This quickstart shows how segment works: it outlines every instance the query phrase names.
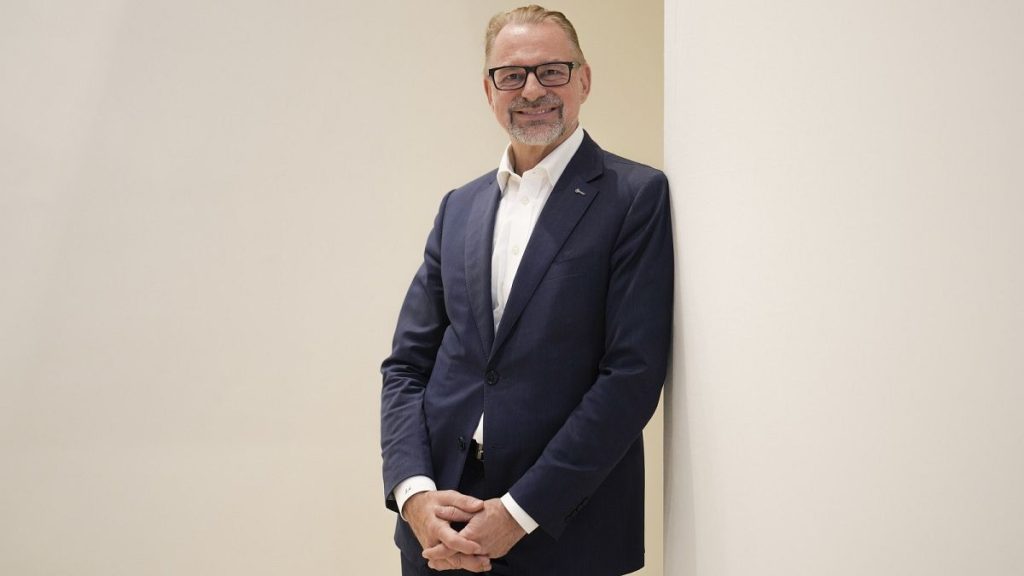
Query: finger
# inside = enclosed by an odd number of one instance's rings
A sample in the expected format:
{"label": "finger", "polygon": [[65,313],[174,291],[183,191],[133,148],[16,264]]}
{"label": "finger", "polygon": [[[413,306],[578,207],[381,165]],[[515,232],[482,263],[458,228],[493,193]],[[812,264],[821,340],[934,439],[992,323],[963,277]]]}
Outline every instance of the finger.
{"label": "finger", "polygon": [[458,554],[444,560],[432,560],[428,562],[428,566],[432,569],[437,570],[444,570],[461,569],[473,572],[485,572],[491,569],[490,559],[484,556],[478,556]]}
{"label": "finger", "polygon": [[489,557],[476,555],[477,556],[462,556],[461,568],[471,572],[485,572],[491,570],[491,565]]}
{"label": "finger", "polygon": [[435,570],[453,570],[458,569],[462,562],[461,558],[459,558],[460,554],[457,553],[451,557],[443,559],[428,560],[428,566]]}
{"label": "finger", "polygon": [[445,505],[451,505],[467,512],[477,512],[483,509],[484,501],[474,497],[457,492],[453,490],[448,490],[437,493],[441,503]]}
{"label": "finger", "polygon": [[437,544],[437,545],[427,548],[422,552],[422,556],[426,559],[431,560],[444,560],[458,553],[455,551],[442,544]]}
{"label": "finger", "polygon": [[435,508],[435,515],[441,519],[450,522],[468,522],[473,516],[473,514],[465,511],[453,505],[446,505]]}
{"label": "finger", "polygon": [[431,560],[427,562],[428,567],[436,571],[452,570],[456,567],[450,563],[446,558],[445,560]]}
{"label": "finger", "polygon": [[489,531],[489,526],[485,523],[478,523],[470,522],[458,532],[459,536],[479,545],[479,551],[475,554],[487,554],[484,544],[489,538],[494,536]]}
{"label": "finger", "polygon": [[470,555],[480,554],[480,545],[457,532],[448,525],[444,525],[437,535],[442,543],[449,548],[457,552]]}

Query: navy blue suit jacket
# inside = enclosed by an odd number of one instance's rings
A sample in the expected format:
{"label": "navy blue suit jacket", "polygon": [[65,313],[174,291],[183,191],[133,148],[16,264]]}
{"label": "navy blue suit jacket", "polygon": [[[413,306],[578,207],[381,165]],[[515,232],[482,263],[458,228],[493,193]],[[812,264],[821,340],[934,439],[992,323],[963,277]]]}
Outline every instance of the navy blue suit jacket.
{"label": "navy blue suit jacket", "polygon": [[[625,574],[643,566],[643,462],[642,429],[654,412],[666,374],[672,321],[673,253],[667,180],[661,172],[603,151],[587,134],[544,206],[517,271],[500,326],[494,331],[491,298],[492,234],[500,192],[493,171],[449,193],[443,200],[426,245],[424,260],[409,289],[399,317],[391,354],[382,365],[382,443],[385,502],[394,510],[393,490],[400,481],[417,474],[432,477],[440,489],[457,489],[466,459],[467,444],[484,412],[487,480],[497,491],[480,497],[496,497],[507,491],[541,527],[518,543],[506,558],[517,575]],[[422,549],[403,520],[397,520],[396,543],[409,558],[418,558]]]}

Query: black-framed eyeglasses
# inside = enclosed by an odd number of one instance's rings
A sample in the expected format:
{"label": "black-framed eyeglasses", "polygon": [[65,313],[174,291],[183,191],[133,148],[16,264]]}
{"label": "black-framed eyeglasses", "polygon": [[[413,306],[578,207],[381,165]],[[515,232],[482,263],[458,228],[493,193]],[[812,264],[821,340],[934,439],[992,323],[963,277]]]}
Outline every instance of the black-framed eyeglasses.
{"label": "black-framed eyeglasses", "polygon": [[578,65],[574,62],[551,62],[532,66],[502,66],[489,69],[488,73],[496,89],[504,91],[517,90],[525,85],[529,74],[533,73],[538,82],[544,87],[555,87],[564,85],[570,82],[572,70]]}

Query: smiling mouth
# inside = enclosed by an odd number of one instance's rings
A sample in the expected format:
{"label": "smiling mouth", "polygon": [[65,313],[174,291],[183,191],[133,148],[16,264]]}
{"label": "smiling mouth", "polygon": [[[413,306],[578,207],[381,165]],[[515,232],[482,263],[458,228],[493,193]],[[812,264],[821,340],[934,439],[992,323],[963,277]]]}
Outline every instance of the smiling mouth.
{"label": "smiling mouth", "polygon": [[548,114],[557,110],[557,107],[549,107],[551,108],[531,109],[519,110],[513,111],[517,114],[520,114],[526,116],[538,116]]}

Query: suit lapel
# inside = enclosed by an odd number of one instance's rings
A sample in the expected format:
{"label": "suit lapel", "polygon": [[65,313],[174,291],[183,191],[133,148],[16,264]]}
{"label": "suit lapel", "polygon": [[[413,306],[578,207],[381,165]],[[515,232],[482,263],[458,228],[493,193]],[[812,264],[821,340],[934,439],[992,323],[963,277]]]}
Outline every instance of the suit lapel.
{"label": "suit lapel", "polygon": [[511,333],[524,309],[553,260],[576,225],[598,193],[598,187],[588,184],[601,175],[603,168],[599,148],[586,134],[583,143],[556,184],[538,219],[516,274],[502,318],[490,352],[490,358],[494,357]]}
{"label": "suit lapel", "polygon": [[465,242],[466,281],[471,308],[481,339],[483,355],[488,357],[494,338],[494,328],[493,307],[491,295],[491,261],[495,216],[501,191],[493,178],[490,185],[485,187],[476,195],[469,218]]}

